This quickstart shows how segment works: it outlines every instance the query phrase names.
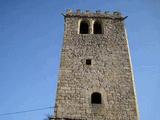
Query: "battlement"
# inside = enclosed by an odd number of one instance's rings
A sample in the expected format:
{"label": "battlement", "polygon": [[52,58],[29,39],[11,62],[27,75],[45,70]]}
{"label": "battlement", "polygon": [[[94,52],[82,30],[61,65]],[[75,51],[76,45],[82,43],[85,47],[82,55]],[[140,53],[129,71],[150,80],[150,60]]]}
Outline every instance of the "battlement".
{"label": "battlement", "polygon": [[62,14],[66,17],[81,17],[96,18],[94,17],[103,18],[118,19],[124,20],[123,19],[127,18],[127,16],[125,17],[123,17],[121,13],[117,11],[113,12],[112,13],[108,11],[102,12],[99,10],[94,11],[96,12],[90,12],[89,10],[83,11],[82,11],[79,9],[78,8],[76,12],[75,10],[75,12],[70,9],[67,9],[66,14]]}

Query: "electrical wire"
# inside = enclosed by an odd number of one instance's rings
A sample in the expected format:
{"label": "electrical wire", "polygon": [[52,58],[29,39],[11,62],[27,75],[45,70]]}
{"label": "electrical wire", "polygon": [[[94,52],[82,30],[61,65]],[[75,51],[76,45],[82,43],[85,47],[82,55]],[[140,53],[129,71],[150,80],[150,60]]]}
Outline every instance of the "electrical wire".
{"label": "electrical wire", "polygon": [[20,111],[15,112],[1,113],[0,112],[0,116],[6,116],[10,115],[19,114],[30,112],[40,111],[48,109],[51,109],[55,107],[51,106],[50,107],[46,107],[33,109]]}

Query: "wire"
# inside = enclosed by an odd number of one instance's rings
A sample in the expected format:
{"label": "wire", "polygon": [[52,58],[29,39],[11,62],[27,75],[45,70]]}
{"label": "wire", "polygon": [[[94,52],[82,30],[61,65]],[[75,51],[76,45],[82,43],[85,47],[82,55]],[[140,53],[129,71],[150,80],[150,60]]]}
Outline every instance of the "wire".
{"label": "wire", "polygon": [[5,113],[1,113],[0,116],[4,116],[16,114],[20,114],[30,112],[41,111],[42,110],[55,108],[52,106],[50,107],[46,107],[33,109],[21,111],[13,112]]}

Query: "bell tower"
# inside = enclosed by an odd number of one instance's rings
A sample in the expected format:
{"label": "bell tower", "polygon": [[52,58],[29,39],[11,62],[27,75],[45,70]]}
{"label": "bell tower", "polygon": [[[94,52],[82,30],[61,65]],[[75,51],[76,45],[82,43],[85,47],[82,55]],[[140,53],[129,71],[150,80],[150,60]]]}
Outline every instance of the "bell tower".
{"label": "bell tower", "polygon": [[114,13],[96,11],[95,13],[87,11],[83,12],[79,10],[75,12],[68,10],[66,14],[64,14],[65,24],[64,36],[64,40],[63,47],[61,53],[61,62],[60,66],[59,77],[56,100],[55,111],[53,119],[68,120],[139,120],[136,99],[134,81],[132,70],[131,62],[127,38],[124,25],[124,21],[126,17],[124,17],[118,12],[112,12]]}

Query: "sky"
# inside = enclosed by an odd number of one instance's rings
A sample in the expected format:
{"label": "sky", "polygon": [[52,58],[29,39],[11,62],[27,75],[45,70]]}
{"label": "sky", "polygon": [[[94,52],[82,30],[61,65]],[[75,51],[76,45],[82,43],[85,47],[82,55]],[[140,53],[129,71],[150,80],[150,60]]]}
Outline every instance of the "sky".
{"label": "sky", "polygon": [[[160,46],[160,0],[87,0],[0,0],[0,114],[13,112],[36,109],[45,107],[54,106],[56,94],[56,89],[58,77],[60,60],[60,53],[63,41],[64,25],[64,19],[61,13],[65,13],[67,8],[71,8],[74,12],[76,9],[89,10],[93,12],[97,10],[114,12],[112,11],[120,11],[123,15],[128,17],[125,21],[125,26],[127,30],[130,49],[136,86],[136,91],[138,102],[140,117],[141,120],[160,120]],[[53,113],[53,108],[44,110],[20,114],[2,116],[0,115],[0,120],[44,120],[46,116]]]}

